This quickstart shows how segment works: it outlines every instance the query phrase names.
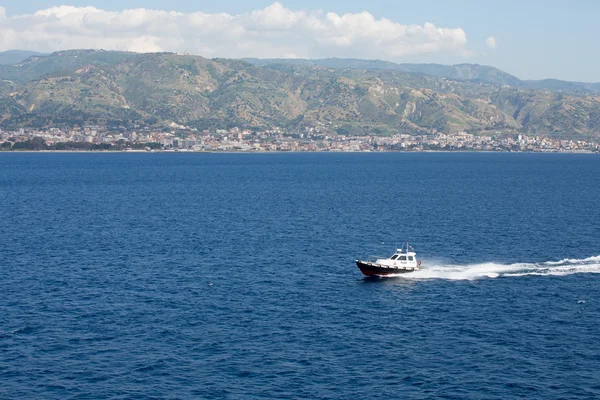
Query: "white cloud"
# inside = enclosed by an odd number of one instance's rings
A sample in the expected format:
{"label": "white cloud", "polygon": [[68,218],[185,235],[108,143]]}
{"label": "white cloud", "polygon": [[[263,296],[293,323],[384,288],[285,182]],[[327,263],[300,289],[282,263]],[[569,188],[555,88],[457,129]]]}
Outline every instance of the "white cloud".
{"label": "white cloud", "polygon": [[[345,57],[399,59],[404,56],[448,52],[459,55],[469,54],[466,35],[462,28],[439,28],[428,22],[422,25],[404,25],[384,18],[378,19],[368,12],[341,15],[316,11],[293,11],[276,2],[266,8],[246,14],[234,15],[223,13],[208,14],[202,12],[184,13],[145,9],[133,9],[113,12],[91,7],[56,6],[30,14],[6,17],[4,8],[0,6],[0,50],[19,49],[46,51],[80,48],[100,48],[108,50],[125,50],[139,52],[172,51],[185,52],[212,57],[282,57],[289,56],[310,58],[325,57]],[[495,47],[495,38],[488,38],[488,46]]]}
{"label": "white cloud", "polygon": [[492,36],[493,37],[488,37],[486,40],[486,44],[490,49],[494,49],[497,47],[497,43],[496,38]]}

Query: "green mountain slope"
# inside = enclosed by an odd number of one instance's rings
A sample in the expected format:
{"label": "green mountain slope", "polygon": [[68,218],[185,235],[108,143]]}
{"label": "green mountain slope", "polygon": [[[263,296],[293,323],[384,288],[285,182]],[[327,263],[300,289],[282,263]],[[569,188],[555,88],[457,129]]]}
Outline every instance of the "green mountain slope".
{"label": "green mountain slope", "polygon": [[578,91],[596,93],[600,93],[600,83],[569,82],[552,79],[523,81],[494,67],[474,64],[442,65],[438,64],[416,64],[406,63],[398,64],[392,62],[377,60],[341,59],[334,58],[313,60],[299,59],[265,59],[247,58],[246,61],[258,66],[291,65],[307,66],[337,69],[382,70],[399,71],[458,80],[464,80],[496,85],[505,85],[527,89],[544,89],[560,91]]}
{"label": "green mountain slope", "polygon": [[[47,126],[97,120],[124,121],[164,126],[174,123],[205,129],[236,126],[258,128],[281,127],[300,132],[312,128],[331,134],[374,134],[456,132],[522,132],[546,135],[597,135],[600,131],[600,102],[599,97],[576,90],[563,93],[544,89],[518,89],[506,87],[505,81],[510,78],[492,68],[469,65],[439,68],[431,65],[414,67],[419,73],[389,68],[333,68],[307,63],[281,63],[262,66],[239,60],[213,59],[164,53],[153,54],[76,50],[29,59],[19,66],[0,66],[0,127]],[[353,60],[355,66],[364,66],[360,60]],[[495,79],[500,83],[488,83]]]}
{"label": "green mountain slope", "polygon": [[20,50],[10,50],[1,52],[0,53],[0,64],[5,65],[12,65],[20,63],[29,58],[35,56],[41,56],[45,54],[32,51]]}
{"label": "green mountain slope", "polygon": [[22,84],[49,74],[60,75],[68,74],[78,69],[88,65],[105,66],[113,65],[122,61],[128,58],[138,56],[134,53],[96,50],[70,50],[57,52],[47,56],[33,56],[22,61],[17,65],[0,65],[0,77],[17,83]]}
{"label": "green mountain slope", "polygon": [[263,59],[249,58],[244,60],[258,66],[265,66],[281,64],[284,65],[294,65],[318,67],[337,69],[378,70],[383,70],[407,72],[438,77],[443,77],[451,79],[481,81],[487,83],[493,84],[517,86],[521,81],[517,78],[498,69],[493,67],[473,64],[463,64],[450,66],[437,64],[411,64],[407,63],[399,64],[378,60],[340,59],[335,58],[315,60],[297,59]]}
{"label": "green mountain slope", "polygon": [[568,132],[575,134],[587,135],[600,133],[600,99],[595,97],[540,91],[501,90],[491,96],[492,103],[505,113],[512,115],[513,119],[519,123],[525,133],[542,135],[561,134]]}

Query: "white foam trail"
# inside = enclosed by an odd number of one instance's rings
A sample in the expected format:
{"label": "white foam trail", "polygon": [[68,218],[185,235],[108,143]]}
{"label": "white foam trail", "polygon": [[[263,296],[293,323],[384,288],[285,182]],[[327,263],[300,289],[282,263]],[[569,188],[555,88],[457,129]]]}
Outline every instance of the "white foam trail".
{"label": "white foam trail", "polygon": [[513,277],[533,275],[544,276],[562,276],[581,273],[600,273],[600,256],[595,256],[584,259],[566,259],[559,261],[553,261],[538,263],[517,263],[508,265],[489,262],[485,263],[468,265],[453,265],[449,264],[445,265],[429,265],[424,261],[424,269],[406,274],[399,274],[398,277],[402,277],[410,279],[435,279],[458,280],[474,280],[484,278]]}

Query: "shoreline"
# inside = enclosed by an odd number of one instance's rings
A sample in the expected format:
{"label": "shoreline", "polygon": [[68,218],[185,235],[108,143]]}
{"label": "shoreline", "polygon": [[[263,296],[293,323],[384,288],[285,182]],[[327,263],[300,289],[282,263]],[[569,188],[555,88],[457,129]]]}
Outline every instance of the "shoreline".
{"label": "shoreline", "polygon": [[600,155],[600,152],[586,151],[500,151],[478,150],[431,150],[409,151],[197,151],[175,150],[90,150],[15,150],[17,151],[10,150],[8,151],[0,151],[0,154],[37,153],[47,153],[45,154],[58,153],[89,154],[118,153],[125,154],[153,154],[157,153],[178,154],[394,154],[439,153],[471,153],[494,154],[571,154]]}

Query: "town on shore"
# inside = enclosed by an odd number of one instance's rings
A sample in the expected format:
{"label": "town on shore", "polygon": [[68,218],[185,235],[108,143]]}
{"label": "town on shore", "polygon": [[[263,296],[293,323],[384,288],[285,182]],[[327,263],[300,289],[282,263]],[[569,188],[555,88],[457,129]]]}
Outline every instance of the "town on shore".
{"label": "town on shore", "polygon": [[133,129],[122,127],[115,129],[91,125],[66,129],[59,128],[0,130],[0,151],[165,151],[198,152],[300,152],[304,151],[317,152],[424,151],[502,151],[600,153],[600,139],[593,137],[576,139],[570,138],[535,136],[501,133],[472,134],[465,132],[428,134],[424,135],[398,134],[390,136],[349,136],[325,134],[314,128],[308,128],[302,133],[291,133],[279,128],[258,131],[240,128],[220,129],[202,131],[175,124],[167,129],[156,129],[136,125]]}

